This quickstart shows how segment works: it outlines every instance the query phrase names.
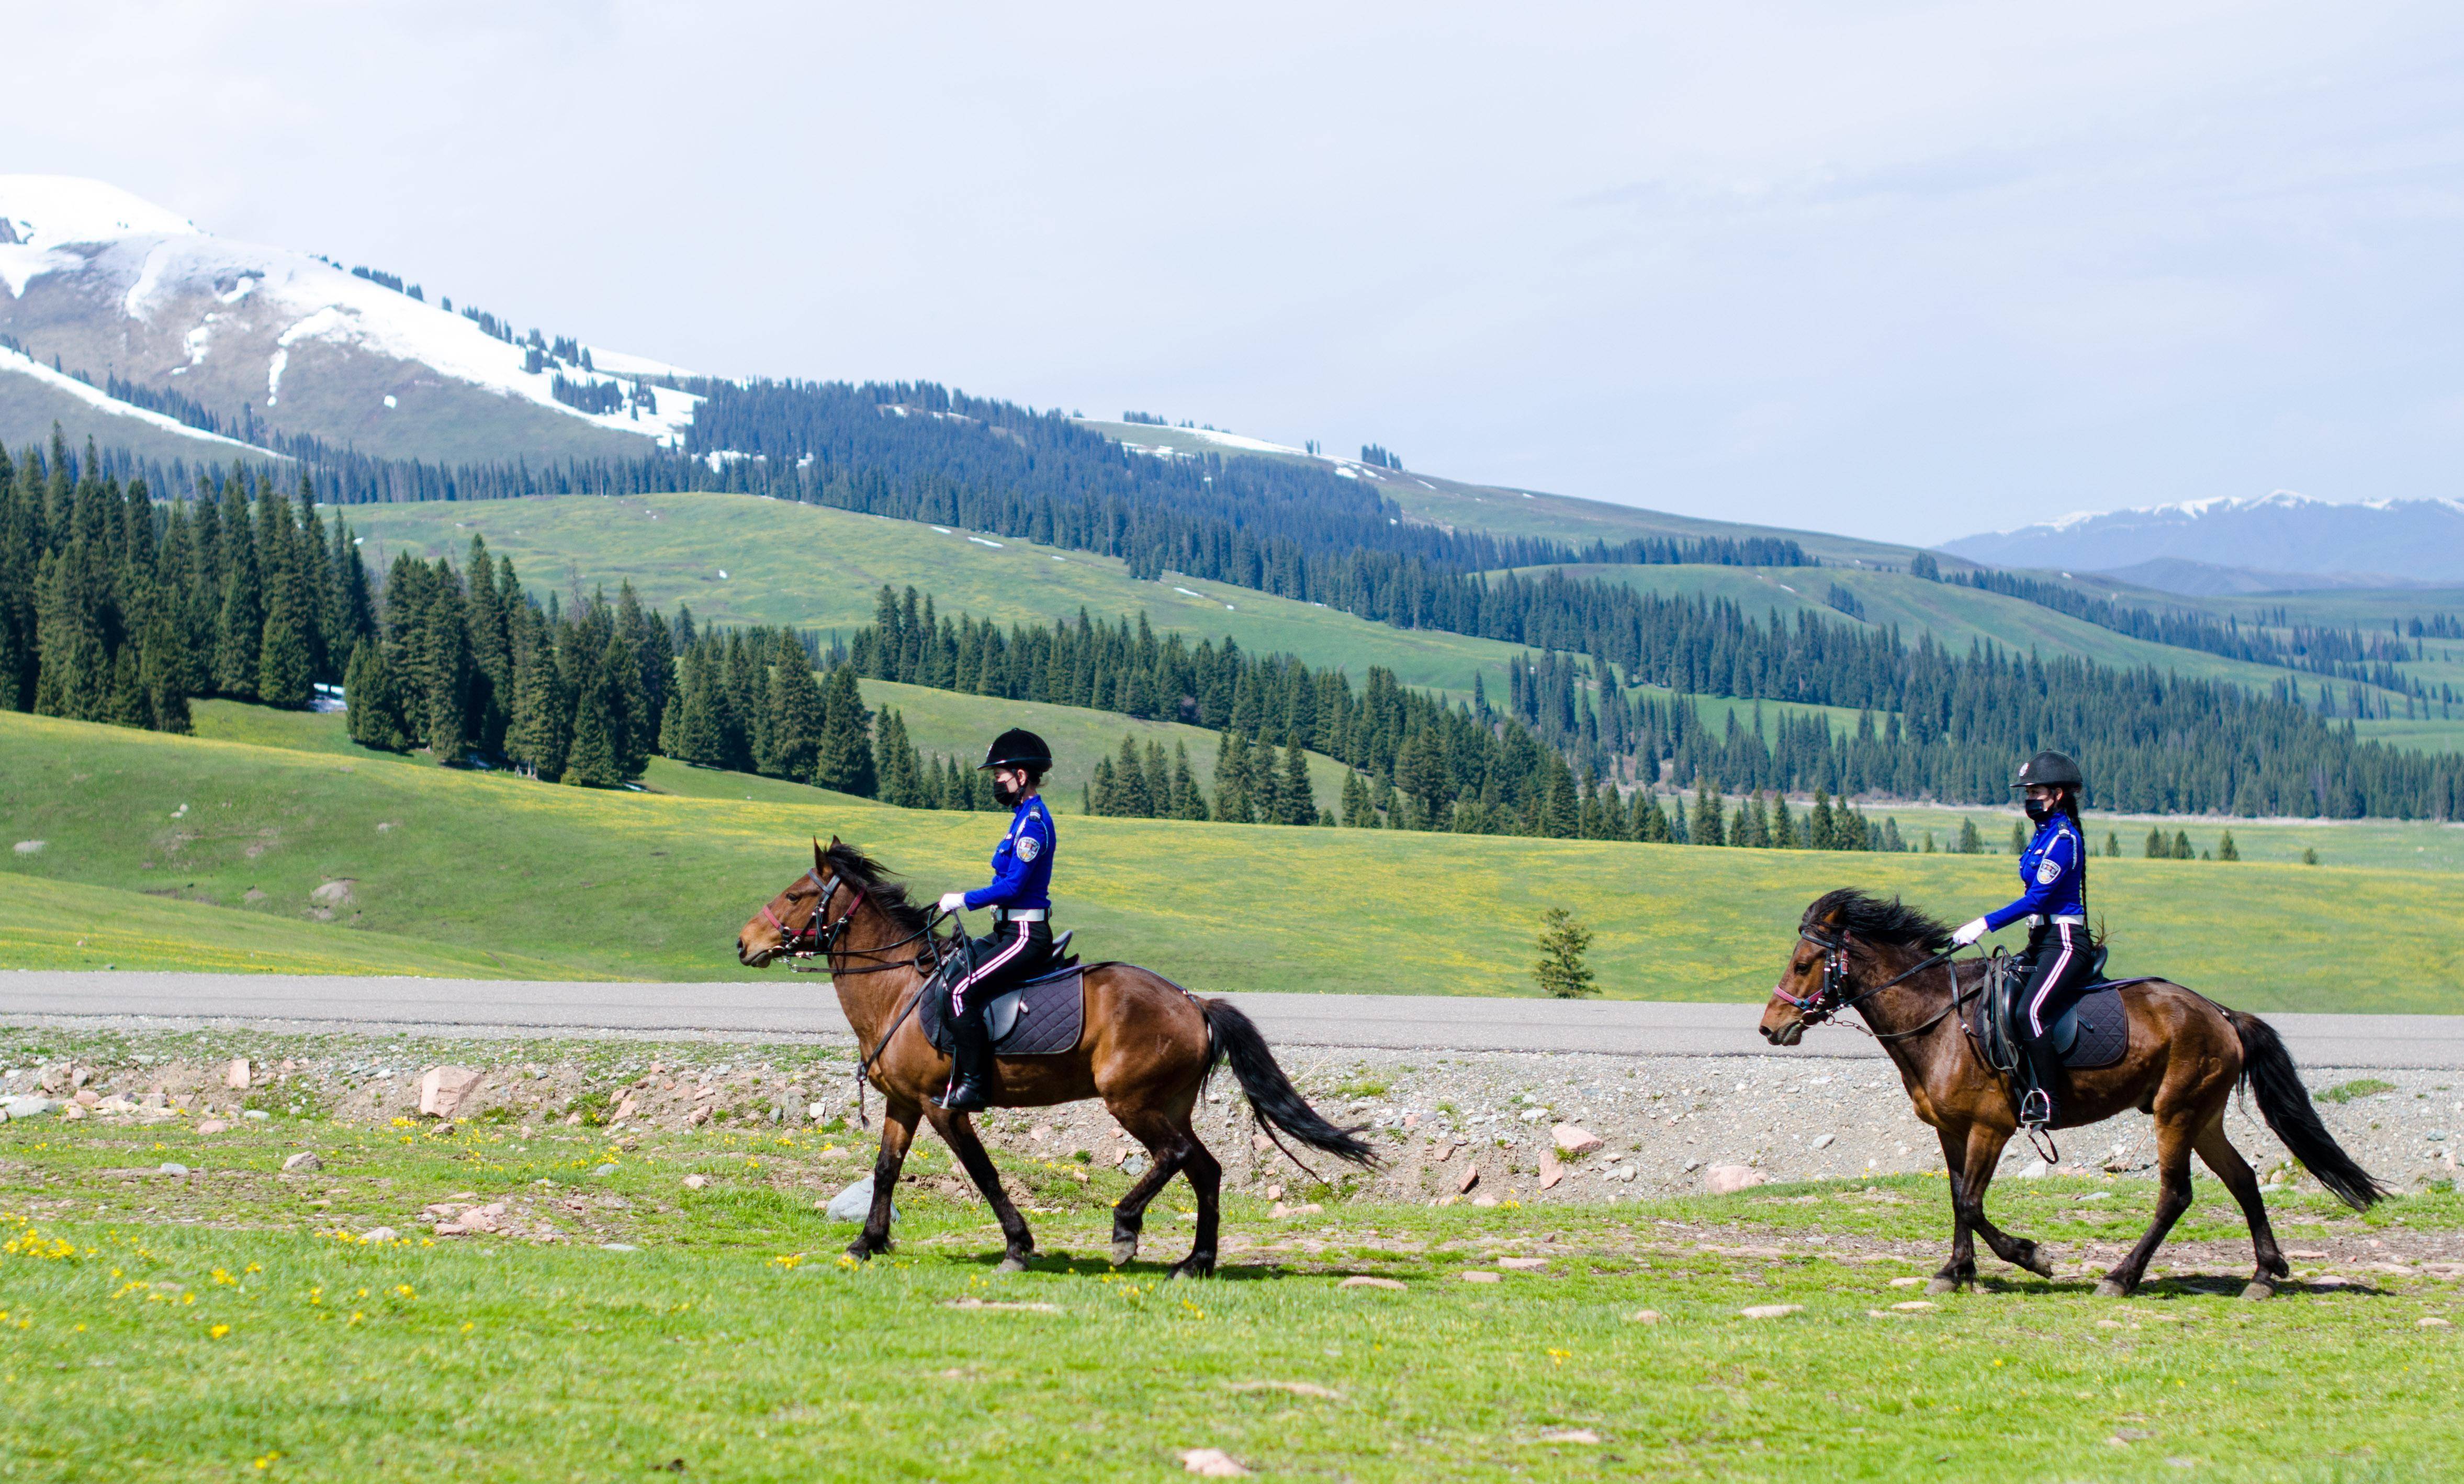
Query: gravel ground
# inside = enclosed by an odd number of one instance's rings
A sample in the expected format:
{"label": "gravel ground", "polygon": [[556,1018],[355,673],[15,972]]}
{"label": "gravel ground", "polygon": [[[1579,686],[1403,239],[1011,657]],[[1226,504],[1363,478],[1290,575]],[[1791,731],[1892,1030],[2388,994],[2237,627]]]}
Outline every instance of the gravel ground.
{"label": "gravel ground", "polygon": [[[1596,1203],[1709,1189],[1714,1169],[1745,1184],[1926,1172],[1944,1167],[1934,1135],[1917,1120],[1887,1062],[1806,1055],[1638,1057],[1559,1053],[1385,1052],[1285,1047],[1283,1063],[1310,1100],[1337,1122],[1369,1126],[1387,1164],[1368,1178],[1301,1150],[1320,1174],[1342,1178],[1343,1195],[1385,1199]],[[365,1122],[416,1115],[423,1072],[449,1063],[483,1073],[458,1116],[540,1125],[567,1122],[671,1130],[826,1125],[850,1115],[853,1090],[845,1037],[749,1044],[659,1036],[552,1042],[231,1031],[171,1034],[104,1030],[88,1022],[50,1030],[21,1026],[0,1033],[0,1099],[20,1117],[64,1118],[76,1094],[86,1118],[135,1119],[316,1116]],[[2340,1140],[2365,1166],[2401,1190],[2453,1178],[2455,1132],[2464,1126],[2464,1075],[2399,1069],[2305,1068],[2313,1092],[2343,1091],[2321,1110]],[[1121,1165],[1144,1157],[1097,1104],[997,1111],[979,1121],[989,1142],[1019,1154]],[[1199,1129],[1238,1187],[1300,1204],[1314,1184],[1260,1136],[1228,1073],[1212,1082]],[[2060,1136],[2061,1173],[2150,1174],[2151,1120],[2136,1114]],[[2238,1097],[2227,1115],[2233,1141],[2269,1179],[2291,1178],[2283,1149]],[[2004,1158],[2005,1175],[2043,1173],[2033,1150],[2015,1141]],[[250,1060],[251,1088],[227,1086],[232,1057]]]}

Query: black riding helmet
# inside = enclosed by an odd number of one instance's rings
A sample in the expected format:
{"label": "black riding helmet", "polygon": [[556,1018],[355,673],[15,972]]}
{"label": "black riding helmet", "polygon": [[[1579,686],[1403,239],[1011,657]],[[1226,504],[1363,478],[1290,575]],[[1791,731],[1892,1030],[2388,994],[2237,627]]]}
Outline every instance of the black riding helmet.
{"label": "black riding helmet", "polygon": [[2037,786],[2066,786],[2076,790],[2084,788],[2084,775],[2078,764],[2065,754],[2046,749],[2035,755],[2021,767],[2012,787],[2015,789]]}
{"label": "black riding helmet", "polygon": [[1019,728],[1003,731],[991,744],[979,771],[1006,767],[1023,767],[1040,775],[1051,767],[1053,759],[1048,745],[1034,733]]}

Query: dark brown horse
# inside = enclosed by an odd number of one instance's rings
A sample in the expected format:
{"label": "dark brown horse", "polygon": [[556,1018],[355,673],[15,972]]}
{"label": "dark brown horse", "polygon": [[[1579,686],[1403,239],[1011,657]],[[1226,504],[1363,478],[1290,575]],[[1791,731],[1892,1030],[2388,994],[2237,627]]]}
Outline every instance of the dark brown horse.
{"label": "dark brown horse", "polygon": [[[1227,1001],[1197,997],[1142,967],[1100,963],[1085,969],[1085,1029],[1075,1049],[1057,1054],[996,1058],[989,1096],[997,1106],[1044,1106],[1099,1097],[1118,1122],[1149,1150],[1151,1166],[1115,1207],[1111,1256],[1117,1266],[1134,1257],[1147,1206],[1176,1174],[1186,1174],[1199,1201],[1193,1251],[1171,1270],[1174,1276],[1210,1276],[1217,1259],[1221,1164],[1199,1141],[1191,1119],[1205,1078],[1219,1061],[1227,1061],[1260,1121],[1309,1146],[1364,1165],[1375,1162],[1369,1146],[1318,1115],[1292,1087],[1252,1023]],[[930,1120],[990,1204],[1005,1235],[1004,1271],[1022,1271],[1033,1257],[1033,1238],[966,1115],[947,1113],[929,1099],[949,1081],[950,1060],[935,1049],[911,1009],[935,962],[949,950],[930,917],[878,863],[834,838],[827,850],[815,843],[813,867],[754,915],[737,940],[739,962],[757,967],[789,956],[825,957],[845,1013],[886,1107],[869,1217],[848,1252],[861,1259],[890,1249],[891,1197],[919,1117]]]}
{"label": "dark brown horse", "polygon": [[[2035,1242],[2000,1231],[1984,1214],[1984,1195],[2016,1122],[2008,1082],[1978,1054],[1963,1026],[1963,1008],[1979,990],[1984,963],[1937,963],[1949,950],[1948,929],[1919,911],[1845,889],[1817,897],[1801,918],[1799,941],[1759,1024],[1772,1045],[1797,1045],[1805,1028],[1853,1005],[1896,1065],[1921,1119],[1937,1129],[1947,1169],[1954,1226],[1951,1255],[1927,1289],[1938,1294],[1973,1285],[1976,1232],[2005,1260],[2049,1278],[2053,1269]],[[2140,1284],[2152,1254],[2191,1201],[2189,1162],[2193,1150],[2234,1195],[2252,1230],[2257,1266],[2243,1296],[2264,1299],[2289,1273],[2269,1224],[2255,1174],[2225,1137],[2224,1112],[2234,1086],[2246,1082],[2270,1128],[2321,1185],[2356,1208],[2365,1208],[2387,1192],[2337,1144],[2319,1118],[2280,1039],[2267,1024],[2167,982],[2150,981],[2123,989],[2129,1047],[2115,1066],[2069,1072],[2059,1126],[2091,1125],[2136,1107],[2156,1120],[2160,1187],[2154,1219],[2137,1245],[2097,1286],[2100,1296],[2126,1296]]]}

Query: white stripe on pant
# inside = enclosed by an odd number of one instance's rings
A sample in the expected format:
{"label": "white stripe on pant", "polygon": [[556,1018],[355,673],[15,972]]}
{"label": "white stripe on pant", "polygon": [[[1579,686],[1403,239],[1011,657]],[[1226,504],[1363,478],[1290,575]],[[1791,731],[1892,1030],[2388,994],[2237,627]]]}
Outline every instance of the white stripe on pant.
{"label": "white stripe on pant", "polygon": [[2043,1005],[2052,992],[2062,985],[2077,951],[2073,942],[2073,933],[2085,930],[2074,924],[2056,924],[2053,930],[2059,942],[2059,954],[2051,964],[2041,968],[2036,980],[2036,987],[2029,1002],[2028,1012],[2032,1036],[2042,1037],[2046,1031],[2040,1017]]}
{"label": "white stripe on pant", "polygon": [[956,982],[951,989],[951,1010],[953,1014],[963,1014],[961,997],[966,990],[980,983],[1023,953],[1032,941],[1029,924],[1022,921],[1008,924],[1016,928],[1016,935],[1009,943],[990,959],[977,965],[972,972]]}

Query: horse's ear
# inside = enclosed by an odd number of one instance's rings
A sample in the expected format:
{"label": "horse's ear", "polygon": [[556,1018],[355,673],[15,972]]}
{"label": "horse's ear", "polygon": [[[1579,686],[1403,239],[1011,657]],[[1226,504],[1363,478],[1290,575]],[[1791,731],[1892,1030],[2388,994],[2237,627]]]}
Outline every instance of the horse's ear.
{"label": "horse's ear", "polygon": [[[813,840],[814,860],[816,869],[820,869],[825,863],[825,852],[817,837]],[[837,843],[834,835],[833,846]]]}

